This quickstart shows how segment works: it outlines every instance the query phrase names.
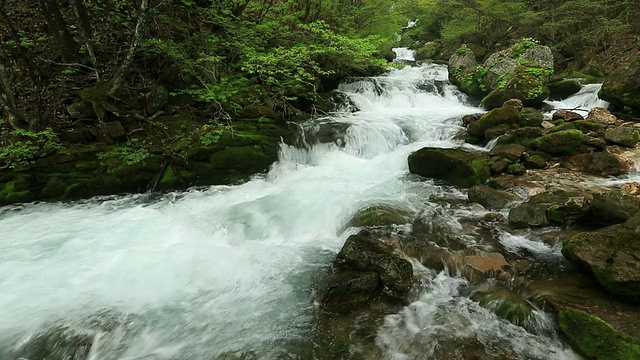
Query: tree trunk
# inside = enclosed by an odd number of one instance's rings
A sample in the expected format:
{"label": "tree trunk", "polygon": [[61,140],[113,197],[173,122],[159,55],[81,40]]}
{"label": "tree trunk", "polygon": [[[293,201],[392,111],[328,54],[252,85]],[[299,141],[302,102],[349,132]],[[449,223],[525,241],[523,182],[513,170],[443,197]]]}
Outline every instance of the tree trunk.
{"label": "tree trunk", "polygon": [[93,47],[92,41],[93,37],[89,17],[85,6],[83,0],[69,0],[70,4],[73,8],[74,14],[78,20],[80,31],[81,37],[86,48],[91,62],[95,70],[96,78],[98,82],[101,80],[98,68],[98,64]]}
{"label": "tree trunk", "polygon": [[39,0],[42,12],[50,29],[50,32],[60,51],[61,56],[64,62],[68,63],[75,62],[78,46],[71,35],[64,21],[56,0]]}
{"label": "tree trunk", "polygon": [[13,129],[28,129],[32,126],[16,108],[16,104],[14,92],[10,82],[9,77],[6,71],[6,67],[0,58],[0,105],[7,115],[9,123]]}

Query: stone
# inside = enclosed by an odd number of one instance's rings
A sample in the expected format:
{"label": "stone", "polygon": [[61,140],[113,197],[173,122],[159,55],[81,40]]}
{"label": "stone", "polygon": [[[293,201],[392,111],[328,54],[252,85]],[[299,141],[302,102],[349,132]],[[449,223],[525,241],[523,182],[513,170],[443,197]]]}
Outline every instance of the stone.
{"label": "stone", "polygon": [[601,107],[595,107],[590,110],[586,119],[588,121],[595,122],[604,125],[616,125],[618,121],[617,118],[606,109]]}
{"label": "stone", "polygon": [[396,249],[388,244],[376,238],[366,230],[361,232],[348,238],[336,258],[336,265],[339,269],[356,271],[375,272],[379,277],[382,288],[382,293],[389,296],[399,298],[404,298],[407,294],[413,285],[415,280],[411,263],[395,251]]}
{"label": "stone", "polygon": [[147,112],[149,115],[153,115],[157,113],[163,109],[167,105],[169,101],[169,92],[166,87],[161,85],[157,85],[148,93],[146,97],[147,105]]}
{"label": "stone", "polygon": [[587,215],[592,209],[592,205],[593,195],[586,192],[571,190],[558,187],[548,189],[547,191],[533,196],[529,199],[528,204],[542,205],[546,206],[546,217],[550,223],[560,225],[570,225],[575,223]]}
{"label": "stone", "polygon": [[506,101],[505,101],[502,106],[503,107],[508,106],[512,106],[518,109],[518,111],[521,111],[522,110],[524,106],[522,100],[518,99],[511,99]]}
{"label": "stone", "polygon": [[486,213],[482,218],[483,221],[494,223],[502,223],[506,221],[506,219],[504,215],[500,213]]}
{"label": "stone", "polygon": [[67,107],[67,112],[72,120],[93,120],[98,118],[91,103],[82,101],[76,102]]}
{"label": "stone", "polygon": [[492,159],[490,166],[490,170],[492,173],[499,174],[503,173],[512,163],[512,162],[507,159],[503,158],[494,158],[496,159]]}
{"label": "stone", "polygon": [[63,326],[56,326],[47,329],[31,338],[18,352],[19,354],[18,359],[36,359],[59,360],[82,360],[88,358],[94,339],[94,335],[90,332],[83,332]]}
{"label": "stone", "polygon": [[496,190],[484,185],[477,185],[469,189],[468,195],[469,201],[472,202],[477,203],[488,209],[500,209],[504,208],[518,200],[518,197],[504,191]]}
{"label": "stone", "polygon": [[584,140],[584,144],[590,146],[591,146],[601,151],[605,150],[607,148],[607,144],[605,140],[599,137],[585,136]]}
{"label": "stone", "polygon": [[627,147],[633,147],[637,144],[640,139],[640,132],[636,128],[628,126],[621,126],[608,129],[604,135],[604,139],[609,142]]}
{"label": "stone", "polygon": [[462,117],[462,122],[463,126],[467,126],[472,123],[478,121],[479,119],[483,114],[482,113],[478,113],[476,114],[472,114],[466,115]]}
{"label": "stone", "polygon": [[523,160],[523,164],[526,168],[531,169],[542,169],[546,167],[547,163],[547,162],[543,156],[538,154],[525,154]]}
{"label": "stone", "polygon": [[507,78],[486,96],[482,100],[482,104],[486,107],[492,109],[501,106],[507,99],[518,99],[522,100],[524,106],[535,107],[542,105],[544,101],[549,95],[548,78],[549,70],[543,68],[532,66],[518,66]]}
{"label": "stone", "polygon": [[513,162],[517,162],[526,150],[524,146],[517,144],[508,144],[506,145],[497,145],[489,152],[489,156],[496,156],[506,158]]}
{"label": "stone", "polygon": [[612,326],[596,316],[593,316],[581,310],[570,308],[565,308],[558,313],[558,326],[561,333],[568,339],[571,344],[587,357],[591,359],[623,360],[640,358],[640,339],[634,338],[616,330]]}
{"label": "stone", "polygon": [[577,80],[569,79],[563,79],[563,80],[552,82],[549,85],[550,93],[549,98],[552,100],[562,100],[567,98],[577,93],[581,90],[582,86]]}
{"label": "stone", "polygon": [[640,214],[640,199],[616,189],[611,190],[599,192],[593,194],[592,207],[590,219],[593,223],[605,225],[617,224],[622,223]]}
{"label": "stone", "polygon": [[535,109],[531,108],[523,108],[520,112],[521,117],[519,123],[520,126],[527,127],[540,127],[543,121],[544,121],[544,117],[542,113],[541,113]]}
{"label": "stone", "polygon": [[490,253],[478,255],[468,255],[463,252],[455,252],[446,262],[450,269],[457,269],[468,279],[473,282],[477,282],[492,277],[505,277],[507,271],[510,265],[501,253]]}
{"label": "stone", "polygon": [[493,109],[486,114],[481,117],[478,121],[485,130],[491,128],[501,125],[511,125],[519,123],[520,119],[520,114],[519,110],[515,107],[511,106],[506,106]]}
{"label": "stone", "polygon": [[581,131],[573,129],[575,130],[567,130],[550,133],[536,139],[532,143],[533,147],[541,151],[554,155],[570,155],[578,153],[579,146],[582,145],[584,139],[584,135]]}
{"label": "stone", "polygon": [[116,141],[120,141],[127,140],[127,134],[122,124],[118,121],[111,121],[100,124],[100,129],[103,133],[105,135],[110,139]]}
{"label": "stone", "polygon": [[552,116],[552,120],[562,120],[570,122],[571,121],[579,120],[583,120],[584,119],[582,115],[578,113],[567,110],[557,110]]}
{"label": "stone", "polygon": [[622,108],[626,106],[633,108],[637,111],[640,110],[640,101],[637,95],[640,91],[640,61],[640,49],[636,45],[615,57],[601,89],[599,93],[599,97],[617,106]]}
{"label": "stone", "polygon": [[321,305],[339,313],[345,313],[350,311],[357,307],[367,303],[377,295],[380,281],[377,273],[370,271],[339,271],[332,272],[318,292],[317,298]]}
{"label": "stone", "polygon": [[545,130],[548,130],[554,127],[555,125],[552,123],[548,121],[544,121],[541,123],[541,127]]}
{"label": "stone", "polygon": [[467,132],[470,136],[481,139],[485,137],[485,130],[482,126],[479,121],[474,121],[467,125]]}
{"label": "stone", "polygon": [[632,166],[630,160],[621,155],[604,152],[590,152],[592,153],[581,154],[573,156],[567,159],[564,166],[570,169],[600,176],[615,176],[625,174],[629,172]]}
{"label": "stone", "polygon": [[532,313],[536,309],[531,300],[523,296],[523,294],[516,292],[504,287],[498,287],[494,284],[483,283],[471,296],[472,300],[476,301],[482,306],[494,312],[497,316],[514,324],[526,328],[530,323],[529,319]]}
{"label": "stone", "polygon": [[381,226],[399,225],[407,223],[411,221],[411,215],[407,210],[391,205],[376,205],[362,208],[356,212],[348,224],[348,226],[362,227]]}
{"label": "stone", "polygon": [[502,125],[490,128],[485,131],[485,139],[489,141],[497,138],[507,134],[509,131],[509,126],[507,125]]}
{"label": "stone", "polygon": [[508,166],[506,171],[509,175],[510,174],[518,176],[526,174],[527,170],[525,166],[521,164],[513,164]]}
{"label": "stone", "polygon": [[629,182],[631,183],[626,183],[621,185],[620,190],[623,193],[629,195],[635,196],[639,196],[640,194],[640,182]]}
{"label": "stone", "polygon": [[525,203],[513,208],[509,211],[508,218],[509,225],[514,228],[535,227],[543,227],[549,225],[549,221],[547,217],[547,206],[543,204],[529,204]]}
{"label": "stone", "polygon": [[448,149],[430,148],[426,147],[409,155],[408,162],[410,172],[424,177],[442,180],[449,184],[465,188],[483,184],[490,176],[489,162],[485,156],[480,154],[460,149]]}
{"label": "stone", "polygon": [[592,232],[585,232],[577,234],[564,241],[562,252],[567,259],[580,265],[591,272],[599,283],[608,291],[622,298],[638,301],[640,297],[640,217],[633,217],[623,224],[614,225]]}

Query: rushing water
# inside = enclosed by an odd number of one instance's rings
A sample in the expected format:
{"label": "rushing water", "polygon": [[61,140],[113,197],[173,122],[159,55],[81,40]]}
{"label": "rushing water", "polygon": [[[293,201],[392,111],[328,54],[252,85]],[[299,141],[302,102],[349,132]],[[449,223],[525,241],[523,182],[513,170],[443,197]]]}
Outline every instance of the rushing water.
{"label": "rushing water", "polygon": [[601,107],[608,108],[609,103],[603,100],[599,99],[597,95],[602,87],[602,84],[587,84],[577,93],[564,100],[556,101],[546,101],[546,103],[555,109],[560,109],[571,110],[580,114],[585,117],[586,117],[590,109],[594,107]]}
{"label": "rushing water", "polygon": [[[21,344],[46,325],[59,324],[80,327],[97,314],[108,314],[124,325],[115,333],[98,340],[91,351],[91,359],[210,359],[223,352],[251,350],[263,358],[281,359],[295,341],[305,341],[314,318],[313,292],[348,233],[344,226],[357,209],[368,204],[389,203],[420,211],[429,205],[431,196],[444,192],[442,187],[407,176],[407,155],[424,146],[452,147],[461,145],[453,140],[461,116],[481,110],[467,104],[463,95],[447,81],[446,66],[425,65],[393,70],[386,76],[350,81],[339,88],[359,111],[339,113],[316,121],[349,125],[340,143],[310,144],[305,150],[282,144],[279,160],[268,173],[239,186],[219,186],[160,196],[140,195],[104,198],[69,204],[31,204],[0,208],[0,355]],[[378,344],[389,359],[427,359],[439,342],[459,338],[477,338],[488,346],[505,345],[524,359],[573,359],[577,357],[558,341],[547,323],[547,332],[532,333],[502,320],[459,293],[466,281],[444,273],[424,280],[426,285],[416,302],[398,314],[388,317],[379,332]],[[503,235],[504,241],[516,248],[529,240]]]}

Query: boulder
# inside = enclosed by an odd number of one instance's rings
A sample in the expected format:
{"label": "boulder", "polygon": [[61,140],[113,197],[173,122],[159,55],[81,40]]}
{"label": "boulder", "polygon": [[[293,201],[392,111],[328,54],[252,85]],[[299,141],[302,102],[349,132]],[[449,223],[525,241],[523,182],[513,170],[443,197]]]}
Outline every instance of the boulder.
{"label": "boulder", "polygon": [[594,152],[590,153],[576,155],[568,158],[564,164],[568,168],[577,171],[602,176],[615,176],[625,174],[630,171],[632,164],[628,159],[620,155],[604,152]]}
{"label": "boulder", "polygon": [[549,89],[547,85],[549,77],[552,71],[545,68],[526,66],[519,66],[509,75],[498,84],[498,86],[482,99],[482,104],[490,109],[498,107],[507,100],[512,99],[521,99],[524,105],[534,107],[542,104],[549,94]]}
{"label": "boulder", "polygon": [[593,195],[589,193],[581,191],[569,190],[561,188],[550,188],[545,192],[535,195],[529,199],[528,204],[546,205],[546,216],[549,222],[553,224],[564,225],[569,225],[574,223],[586,216],[592,210],[592,205]]}
{"label": "boulder", "polygon": [[623,298],[638,301],[640,297],[640,217],[633,217],[623,224],[613,225],[594,232],[587,232],[576,234],[564,242],[562,252],[567,259],[582,266],[591,272],[599,283],[608,291]]}
{"label": "boulder", "polygon": [[505,101],[502,106],[504,107],[507,106],[511,106],[515,107],[520,111],[522,110],[524,106],[522,100],[518,99],[512,99]]}
{"label": "boulder", "polygon": [[531,204],[525,203],[513,208],[509,211],[508,218],[509,225],[514,228],[535,227],[543,227],[549,225],[549,221],[547,217],[547,205],[541,204]]}
{"label": "boulder", "polygon": [[471,297],[472,300],[476,301],[482,306],[494,312],[497,316],[514,324],[520,326],[525,327],[530,324],[529,320],[532,313],[536,309],[531,300],[512,290],[502,287],[496,287],[495,284],[489,284],[485,283],[476,290]]}
{"label": "boulder", "polygon": [[397,298],[401,298],[405,297],[415,281],[411,263],[399,254],[394,247],[376,238],[366,230],[361,232],[348,238],[336,258],[336,265],[339,269],[356,271],[373,272],[377,274],[380,280],[383,294]]}
{"label": "boulder", "polygon": [[622,126],[618,127],[607,129],[604,135],[605,140],[615,144],[621,145],[627,147],[633,147],[637,144],[640,139],[640,132],[636,128],[628,126]]}
{"label": "boulder", "polygon": [[481,205],[488,209],[501,209],[518,200],[518,197],[512,194],[502,191],[493,189],[484,185],[478,185],[471,188],[468,193],[469,201],[480,204]]}
{"label": "boulder", "polygon": [[469,280],[473,282],[477,282],[485,280],[492,277],[497,277],[504,278],[508,277],[507,271],[510,266],[508,262],[501,253],[490,253],[474,255],[470,255],[460,251],[453,254],[446,260],[447,266],[451,269],[455,269],[459,271]]}
{"label": "boulder", "polygon": [[553,53],[549,47],[539,45],[528,39],[524,39],[508,49],[494,53],[484,62],[483,67],[488,70],[485,78],[485,82],[491,89],[495,89],[498,85],[499,79],[513,73],[520,63],[525,63],[541,67],[554,68],[554,62]]}
{"label": "boulder", "polygon": [[410,172],[424,177],[442,180],[452,185],[467,188],[477,185],[483,184],[490,176],[489,162],[484,155],[460,149],[423,148],[409,155],[408,162]]}
{"label": "boulder", "polygon": [[573,346],[590,359],[624,360],[640,358],[640,339],[632,337],[614,329],[611,325],[596,316],[592,316],[584,311],[567,307],[558,313],[558,326],[560,331],[569,341]]}
{"label": "boulder", "polygon": [[406,210],[390,205],[376,205],[374,206],[365,207],[357,211],[349,222],[348,226],[363,227],[380,226],[399,225],[407,223],[411,220],[411,214]]}
{"label": "boulder", "polygon": [[557,110],[552,116],[552,120],[560,120],[569,121],[582,120],[584,119],[582,115],[578,113],[567,110]]}
{"label": "boulder", "polygon": [[153,115],[160,111],[168,104],[169,98],[169,92],[166,87],[161,85],[157,85],[148,93],[146,97],[147,103],[147,112],[149,115]]}
{"label": "boulder", "polygon": [[526,174],[527,170],[527,169],[524,165],[520,164],[512,164],[507,167],[506,172],[513,175],[518,176]]}
{"label": "boulder", "polygon": [[578,147],[583,144],[584,135],[581,131],[573,129],[575,130],[567,130],[550,133],[534,140],[532,144],[533,147],[541,151],[554,155],[571,155],[579,152]]}
{"label": "boulder", "polygon": [[478,121],[482,127],[486,130],[497,126],[504,125],[511,125],[518,124],[520,120],[520,112],[517,107],[511,106],[506,106],[502,107],[496,108],[490,111],[486,114],[481,117]]}
{"label": "boulder", "polygon": [[19,354],[18,359],[36,359],[59,360],[83,360],[88,358],[94,339],[94,334],[90,331],[82,331],[63,326],[54,326],[43,331],[30,338],[28,342],[18,351]]}
{"label": "boulder", "polygon": [[505,145],[497,145],[489,152],[489,156],[496,156],[506,158],[513,162],[517,162],[526,150],[524,146],[517,144],[507,144]]}
{"label": "boulder", "polygon": [[546,167],[547,163],[547,162],[543,156],[538,154],[526,154],[523,159],[523,164],[526,168],[533,169],[542,169]]}
{"label": "boulder", "polygon": [[581,90],[582,86],[579,82],[573,79],[563,79],[563,80],[552,82],[549,85],[550,93],[549,98],[552,100],[562,100],[568,97],[577,93]]}
{"label": "boulder", "polygon": [[101,123],[100,126],[101,131],[109,138],[115,141],[120,141],[127,140],[127,135],[126,131],[122,125],[119,121],[113,121],[109,122]]}
{"label": "boulder", "polygon": [[640,194],[640,182],[629,182],[631,183],[626,183],[621,185],[620,190],[623,193],[629,195],[635,196],[639,196]]}
{"label": "boulder", "polygon": [[592,207],[590,218],[593,223],[605,225],[617,224],[622,223],[640,214],[640,200],[634,196],[626,194],[620,190],[615,189],[596,193],[593,194]]}
{"label": "boulder", "polygon": [[97,116],[91,103],[83,101],[79,101],[71,104],[67,108],[67,112],[70,118],[74,120],[88,120],[97,119]]}
{"label": "boulder", "polygon": [[377,273],[370,271],[336,271],[331,274],[318,291],[317,298],[321,305],[333,311],[341,313],[345,313],[350,311],[357,307],[367,303],[377,295],[380,281]]}
{"label": "boulder", "polygon": [[468,136],[469,135],[473,137],[481,139],[485,137],[485,130],[482,126],[479,121],[475,121],[468,124],[466,129],[467,129]]}
{"label": "boulder", "polygon": [[544,121],[544,117],[542,113],[541,113],[535,109],[531,108],[523,108],[520,112],[521,117],[520,120],[519,125],[525,127],[532,127],[536,128],[541,126],[542,122]]}
{"label": "boulder", "polygon": [[607,76],[599,93],[599,97],[617,106],[621,107],[628,106],[636,110],[640,110],[640,99],[638,95],[640,92],[640,48],[634,46],[633,48],[615,57],[615,60],[611,67],[611,70]]}
{"label": "boulder", "polygon": [[606,109],[601,107],[595,107],[590,110],[586,119],[588,121],[595,122],[606,126],[609,125],[617,125],[618,119]]}

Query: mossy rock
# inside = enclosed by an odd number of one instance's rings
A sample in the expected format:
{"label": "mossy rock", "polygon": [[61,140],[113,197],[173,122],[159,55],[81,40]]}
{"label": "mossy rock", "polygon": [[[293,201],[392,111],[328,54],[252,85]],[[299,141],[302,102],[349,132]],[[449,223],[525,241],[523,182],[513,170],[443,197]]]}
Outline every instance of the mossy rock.
{"label": "mossy rock", "polygon": [[622,126],[609,129],[605,132],[604,137],[609,142],[627,147],[634,147],[640,140],[640,133],[637,128],[631,127]]}
{"label": "mossy rock", "polygon": [[566,258],[582,266],[591,272],[599,283],[608,291],[622,298],[634,301],[640,300],[640,259],[640,221],[640,217],[635,217],[623,224],[613,225],[594,232],[587,232],[576,234],[564,242],[562,252]]}
{"label": "mossy rock", "polygon": [[569,308],[565,308],[558,313],[558,323],[560,331],[570,342],[573,346],[590,359],[603,360],[621,360],[640,359],[640,340],[617,331],[610,325],[598,317],[592,316],[580,310]]}
{"label": "mossy rock", "polygon": [[549,98],[553,100],[562,100],[567,98],[577,93],[581,90],[582,86],[577,80],[571,79],[564,79],[562,80],[553,82],[549,84],[550,93]]}
{"label": "mossy rock", "polygon": [[621,108],[627,106],[640,111],[640,98],[638,94],[640,91],[640,49],[636,46],[620,55],[615,58],[610,72],[607,76],[599,93],[599,97]]}
{"label": "mossy rock", "polygon": [[505,207],[519,199],[514,195],[503,191],[493,189],[484,185],[478,185],[471,188],[468,193],[469,202],[474,202],[480,204],[488,209],[501,209]]}
{"label": "mossy rock", "polygon": [[490,109],[498,107],[506,101],[510,99],[518,99],[522,101],[525,106],[533,107],[541,105],[549,95],[550,91],[548,86],[549,70],[544,68],[528,66],[518,66],[513,73],[506,75],[499,83],[496,89],[492,91],[482,100],[482,104]]}
{"label": "mossy rock", "polygon": [[27,342],[19,351],[19,358],[45,360],[85,360],[89,355],[90,350],[94,340],[94,336],[90,333],[84,333],[62,326],[57,326],[48,329],[43,332],[36,335]]}
{"label": "mossy rock", "polygon": [[407,223],[411,221],[411,215],[409,211],[390,205],[376,205],[365,207],[357,211],[349,222],[348,226],[362,227],[399,225]]}
{"label": "mossy rock", "polygon": [[579,152],[579,148],[582,144],[585,136],[581,131],[574,129],[570,130],[564,130],[548,134],[534,140],[531,144],[535,149],[554,155],[571,155]]}
{"label": "mossy rock", "polygon": [[410,172],[424,177],[442,180],[449,184],[465,188],[469,188],[475,185],[480,185],[485,183],[490,176],[490,165],[488,159],[483,155],[459,149],[422,148],[408,156],[408,163]]}
{"label": "mossy rock", "polygon": [[513,106],[505,106],[496,108],[483,115],[478,121],[481,126],[486,130],[492,128],[503,125],[511,125],[518,124],[521,119],[521,115],[517,108]]}
{"label": "mossy rock", "polygon": [[515,325],[525,327],[530,324],[530,318],[533,312],[536,308],[532,301],[517,293],[505,289],[497,288],[476,292],[471,298],[482,306],[490,310],[499,317],[510,322]]}
{"label": "mossy rock", "polygon": [[519,125],[525,127],[540,127],[543,121],[544,121],[544,117],[542,113],[535,109],[531,108],[523,108],[520,112],[520,118]]}

